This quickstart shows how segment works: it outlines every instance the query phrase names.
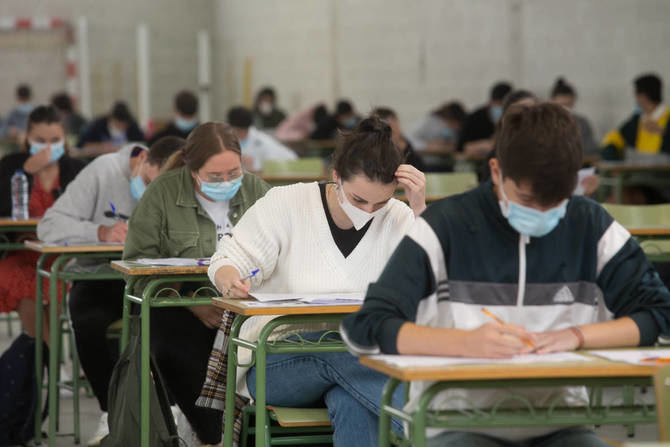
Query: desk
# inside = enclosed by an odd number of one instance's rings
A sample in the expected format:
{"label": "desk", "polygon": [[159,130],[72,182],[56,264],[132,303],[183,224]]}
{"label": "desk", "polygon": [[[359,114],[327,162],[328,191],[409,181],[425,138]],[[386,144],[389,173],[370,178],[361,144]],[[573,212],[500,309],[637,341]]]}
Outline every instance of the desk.
{"label": "desk", "polygon": [[[266,375],[265,371],[267,354],[275,353],[318,352],[346,352],[346,347],[341,341],[329,340],[321,340],[317,342],[280,340],[269,341],[268,338],[277,327],[287,324],[339,323],[343,317],[359,309],[360,305],[319,306],[302,304],[292,306],[269,303],[262,307],[252,307],[247,304],[253,301],[221,298],[214,298],[214,305],[237,314],[232,325],[228,341],[228,357],[226,387],[224,447],[233,447],[233,430],[235,415],[235,397],[238,366],[252,367],[255,363],[257,370],[257,379],[255,406],[256,447],[265,447],[266,443],[264,426],[268,423],[266,409]],[[241,326],[250,316],[278,315],[278,317],[267,323],[263,329],[257,341],[240,339],[239,334]],[[254,355],[248,365],[237,365],[237,352],[239,347],[251,350]]]}
{"label": "desk", "polygon": [[11,242],[7,234],[9,233],[34,232],[40,219],[36,218],[32,218],[24,220],[15,220],[8,217],[0,218],[0,251],[20,250],[26,248],[22,242]]}
{"label": "desk", "polygon": [[[95,270],[64,271],[65,264],[73,258],[102,259],[121,256],[123,245],[115,244],[52,244],[35,241],[25,241],[25,248],[41,254],[37,262],[36,303],[36,340],[42,340],[42,310],[43,280],[49,279],[50,294],[49,311],[50,334],[48,397],[49,411],[48,445],[54,447],[58,421],[59,397],[59,382],[60,331],[59,280],[61,284],[63,300],[66,296],[66,282],[77,280],[104,280],[121,279],[121,275],[115,272]],[[76,443],[79,443],[79,419],[78,372],[79,366],[76,348],[73,353],[73,402],[75,414],[74,434]],[[36,343],[35,360],[37,390],[42,390],[42,343]],[[35,417],[35,442],[38,446],[41,441],[41,410],[37,410]],[[48,271],[43,265],[49,257],[56,258]],[[36,408],[41,409],[41,393],[37,393]]]}
{"label": "desk", "polygon": [[[198,305],[211,305],[212,297],[219,295],[213,287],[206,286],[196,290],[194,296],[188,297],[174,296],[180,294],[171,286],[175,283],[192,282],[200,283],[204,282],[209,283],[206,266],[181,267],[145,265],[130,261],[112,261],[111,268],[127,276],[123,304],[123,324],[121,342],[122,350],[127,345],[129,338],[129,328],[130,302],[140,304],[141,334],[141,377],[140,381],[141,443],[142,447],[149,447],[150,443],[150,339],[150,311],[152,307],[178,307]],[[149,280],[144,288],[141,296],[137,296],[133,290],[139,278],[145,278]],[[204,297],[197,294],[201,291],[210,291],[210,296]],[[166,296],[165,292],[170,292],[172,296]]]}
{"label": "desk", "polygon": [[[619,161],[600,161],[595,164],[599,173],[601,174],[601,178],[600,182],[601,186],[611,186],[614,190],[616,203],[621,203],[623,189],[626,178],[634,174],[647,173],[655,173],[670,172],[670,164],[666,163],[651,163]],[[653,181],[654,179],[648,183],[658,183],[658,181]],[[601,199],[603,198],[601,193]],[[665,184],[670,185],[670,183]]]}
{"label": "desk", "polygon": [[330,179],[325,175],[319,175],[317,176],[261,176],[262,179],[268,183],[273,186],[280,186],[292,184],[297,183],[306,183],[326,181]]}
{"label": "desk", "polygon": [[[497,388],[551,386],[590,386],[595,387],[652,386],[652,377],[661,366],[653,365],[640,366],[610,361],[592,356],[594,360],[586,362],[544,363],[502,366],[494,364],[462,365],[447,367],[398,367],[370,357],[360,357],[360,363],[391,377],[384,389],[380,411],[380,446],[390,446],[390,423],[392,416],[410,424],[411,445],[422,447],[426,445],[426,427],[447,428],[508,427],[554,426],[650,423],[656,423],[656,410],[643,405],[636,406],[630,397],[623,406],[615,409],[601,404],[598,398],[592,399],[588,406],[564,408],[559,407],[555,401],[546,408],[534,408],[529,402],[522,402],[522,409],[495,408],[472,411],[430,411],[428,407],[437,394],[449,388]],[[402,381],[435,381],[420,397],[417,408],[411,413],[391,406],[391,395]]]}

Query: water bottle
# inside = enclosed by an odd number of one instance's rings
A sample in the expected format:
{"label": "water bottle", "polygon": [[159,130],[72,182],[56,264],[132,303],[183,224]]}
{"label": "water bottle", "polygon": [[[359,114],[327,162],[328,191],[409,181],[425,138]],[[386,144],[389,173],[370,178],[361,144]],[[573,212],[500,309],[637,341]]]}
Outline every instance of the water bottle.
{"label": "water bottle", "polygon": [[29,218],[29,190],[28,180],[23,170],[17,170],[14,174],[11,179],[12,209],[12,219],[17,220],[25,220]]}

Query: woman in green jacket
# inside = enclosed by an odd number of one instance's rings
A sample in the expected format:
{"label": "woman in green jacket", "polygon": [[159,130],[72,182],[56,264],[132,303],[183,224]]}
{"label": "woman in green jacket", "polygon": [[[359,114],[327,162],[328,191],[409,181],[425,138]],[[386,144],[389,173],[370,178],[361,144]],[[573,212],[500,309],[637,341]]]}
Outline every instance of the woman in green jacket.
{"label": "woman in green jacket", "polygon": [[[147,189],[131,217],[123,257],[125,259],[175,257],[200,258],[209,257],[215,252],[217,243],[253,204],[271,188],[264,181],[242,169],[240,144],[227,124],[210,122],[196,127],[188,137],[184,149],[175,153],[166,164],[165,171]],[[195,406],[206,372],[208,358],[223,312],[213,306],[195,306],[153,309],[151,316],[151,347],[169,391],[204,444],[216,444],[220,443],[222,416],[221,412]],[[140,293],[144,283],[139,284]]]}

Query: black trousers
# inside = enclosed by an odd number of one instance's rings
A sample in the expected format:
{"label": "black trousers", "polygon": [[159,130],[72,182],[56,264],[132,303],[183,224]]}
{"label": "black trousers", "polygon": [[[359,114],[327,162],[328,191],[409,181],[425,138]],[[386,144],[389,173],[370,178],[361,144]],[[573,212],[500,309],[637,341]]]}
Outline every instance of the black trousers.
{"label": "black trousers", "polygon": [[208,360],[217,330],[208,328],[186,308],[154,308],[151,312],[151,349],[170,395],[175,400],[202,442],[208,444],[218,444],[221,439],[223,416],[221,411],[196,406],[195,403],[198,398],[206,376]]}
{"label": "black trousers", "polygon": [[90,383],[102,411],[107,411],[109,384],[113,368],[119,357],[118,346],[108,341],[106,337],[107,327],[122,317],[122,306],[125,283],[123,280],[107,280],[103,281],[75,281],[71,287],[69,302],[70,315],[75,336],[75,341],[81,365]]}

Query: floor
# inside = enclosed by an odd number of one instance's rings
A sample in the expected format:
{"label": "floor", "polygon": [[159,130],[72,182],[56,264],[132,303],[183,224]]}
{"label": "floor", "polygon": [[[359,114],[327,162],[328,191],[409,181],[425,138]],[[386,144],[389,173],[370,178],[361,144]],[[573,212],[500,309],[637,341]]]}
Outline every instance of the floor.
{"label": "floor", "polygon": [[[656,424],[650,425],[637,425],[634,438],[627,438],[625,428],[621,426],[611,426],[599,428],[598,432],[603,438],[613,441],[615,445],[620,445],[626,442],[644,443],[658,441],[658,428]],[[81,404],[81,435],[82,445],[86,445],[86,441],[90,438],[95,431],[101,414],[96,400],[82,392]],[[72,398],[64,396],[61,400],[61,429],[65,432],[71,432],[73,425]],[[0,322],[0,352],[4,352],[10,344],[13,338],[17,336],[20,329],[18,321],[13,323],[14,337],[9,336],[6,323],[3,318]],[[75,446],[73,436],[69,435],[58,436],[55,446],[62,447]],[[653,393],[646,392],[645,399],[653,399]],[[69,371],[70,366],[66,364],[66,370]],[[46,421],[42,428],[47,429]],[[42,445],[46,445],[43,441]]]}

